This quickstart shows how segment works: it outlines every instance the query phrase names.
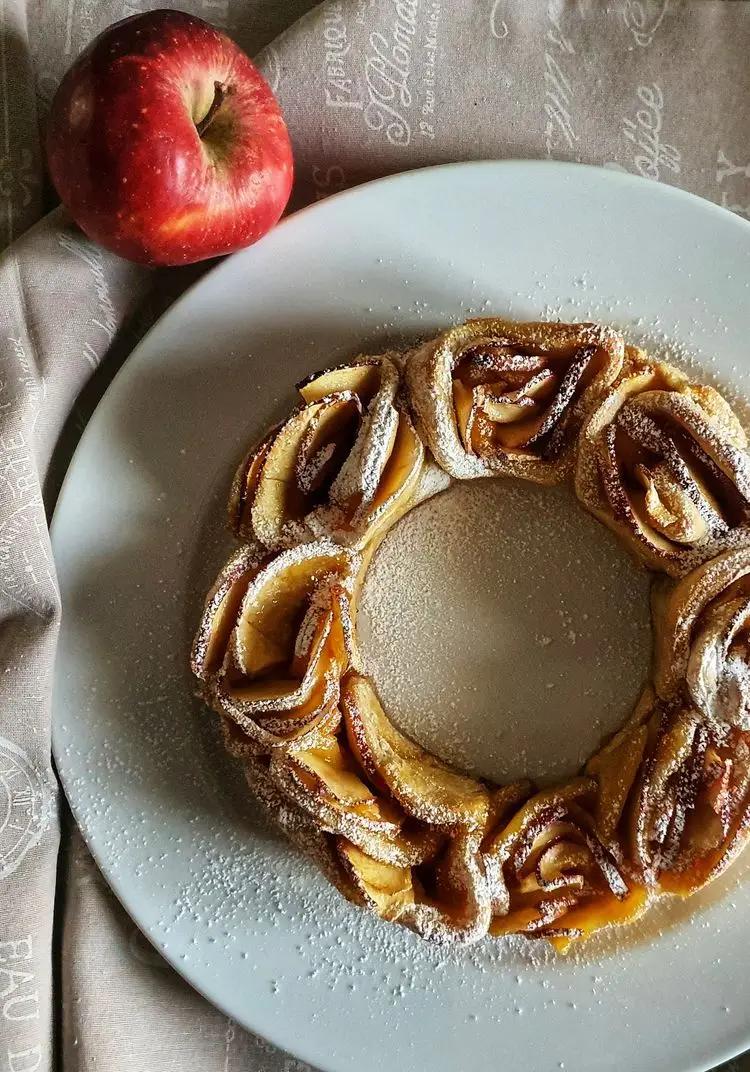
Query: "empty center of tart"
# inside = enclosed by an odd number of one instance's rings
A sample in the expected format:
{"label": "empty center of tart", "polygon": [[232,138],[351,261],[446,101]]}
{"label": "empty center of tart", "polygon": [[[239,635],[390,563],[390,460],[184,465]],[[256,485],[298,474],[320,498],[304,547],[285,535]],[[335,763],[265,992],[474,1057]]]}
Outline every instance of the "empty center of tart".
{"label": "empty center of tart", "polygon": [[582,510],[569,490],[498,479],[463,482],[408,513],[387,536],[370,565],[361,599],[357,630],[365,664],[393,721],[425,748],[466,771],[501,782],[527,775],[544,785],[576,772],[604,736],[618,729],[631,710],[648,675],[650,662],[649,574],[630,560],[613,536]]}

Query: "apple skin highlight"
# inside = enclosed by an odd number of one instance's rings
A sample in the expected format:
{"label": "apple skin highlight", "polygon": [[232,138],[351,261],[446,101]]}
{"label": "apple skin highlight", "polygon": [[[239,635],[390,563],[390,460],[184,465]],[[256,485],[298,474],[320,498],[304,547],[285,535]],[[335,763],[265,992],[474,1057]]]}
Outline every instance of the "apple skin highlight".
{"label": "apple skin highlight", "polygon": [[179,265],[229,253],[257,241],[278,221],[288,201],[293,179],[292,153],[288,132],[279,106],[260,72],[232,40],[201,20],[181,12],[161,10],[131,17],[109,27],[87,47],[64,77],[52,104],[47,136],[47,159],[53,183],[74,220],[90,238],[125,258],[150,265]]}

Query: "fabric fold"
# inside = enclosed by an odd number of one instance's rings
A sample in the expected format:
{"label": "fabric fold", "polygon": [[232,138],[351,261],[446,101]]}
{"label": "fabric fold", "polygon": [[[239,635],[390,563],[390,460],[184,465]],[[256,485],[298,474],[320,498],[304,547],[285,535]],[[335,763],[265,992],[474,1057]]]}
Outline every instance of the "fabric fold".
{"label": "fabric fold", "polygon": [[[338,0],[322,5],[279,37],[275,36],[312,5],[306,0],[181,0],[180,6],[225,28],[251,54],[266,45],[260,62],[285,111],[294,144],[298,179],[293,205],[306,204],[377,175],[455,159],[511,157],[573,159],[617,168],[680,186],[750,218],[750,162],[747,155],[750,25],[744,5],[718,2],[582,5],[575,2],[446,5]],[[95,390],[159,311],[197,273],[155,275],[110,256],[87,242],[58,208],[39,221],[45,188],[38,130],[58,81],[78,51],[108,22],[133,12],[124,0],[102,5],[7,0],[0,15],[3,53],[0,88],[5,108],[0,121],[0,243],[15,242],[0,258],[0,653],[0,756],[21,800],[7,814],[22,829],[13,843],[0,841],[1,964],[31,976],[12,1011],[23,1016],[0,1019],[0,1053],[25,1054],[30,1070],[45,1072],[54,1066],[51,997],[54,894],[57,877],[57,790],[50,759],[50,691],[59,609],[45,514],[61,475],[53,453],[65,425],[74,438],[92,407],[80,394],[105,359]],[[285,1072],[305,1067],[237,1028],[192,993],[135,934],[78,843],[63,881],[69,893],[60,927],[67,969],[55,1000],[64,1021],[62,1063],[67,1072],[106,1066],[108,1072],[135,1072],[154,1062],[165,1070],[207,1066]],[[377,81],[377,49],[392,49],[406,8],[414,15],[401,39],[408,41],[398,82]],[[125,1008],[131,1024],[127,1049],[112,1043]],[[111,1004],[98,984],[104,968],[110,981]]]}

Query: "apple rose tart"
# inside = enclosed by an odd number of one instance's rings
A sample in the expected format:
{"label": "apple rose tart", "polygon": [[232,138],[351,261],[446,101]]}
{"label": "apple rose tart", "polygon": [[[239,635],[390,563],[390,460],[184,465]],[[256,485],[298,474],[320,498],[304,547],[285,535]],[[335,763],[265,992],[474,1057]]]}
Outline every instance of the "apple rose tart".
{"label": "apple rose tart", "polygon": [[684,690],[705,719],[719,731],[724,727],[750,731],[750,547],[741,547],[722,554],[700,566],[673,586],[660,585],[654,589],[653,604],[656,639],[654,680],[657,693],[666,700],[676,699]]}
{"label": "apple rose tart", "polygon": [[629,723],[587,764],[586,772],[597,779],[599,796],[595,812],[598,830],[605,843],[613,845],[644,884],[659,891],[688,895],[723,872],[745,843],[750,821],[750,735],[734,729],[718,732],[686,698],[664,702],[648,687]]}
{"label": "apple rose tart", "polygon": [[651,359],[643,351],[631,350],[622,373],[582,430],[575,481],[577,494],[585,506],[616,533],[647,565],[677,577],[733,543],[746,542],[750,533],[750,465],[746,434],[729,405],[713,387],[690,382],[678,369]]}
{"label": "apple rose tart", "polygon": [[[190,662],[205,701],[217,712],[227,750],[243,765],[248,785],[294,843],[313,855],[327,877],[349,900],[436,942],[474,942],[488,934],[548,940],[559,951],[605,927],[632,923],[659,894],[688,895],[725,870],[750,835],[750,468],[745,431],[720,393],[626,345],[617,331],[591,324],[520,324],[492,318],[468,321],[405,355],[368,356],[311,376],[298,386],[302,405],[261,439],[239,468],[230,494],[229,525],[240,543],[207,595]],[[652,587],[655,651],[652,677],[626,724],[566,783],[540,790],[528,780],[500,786],[458,771],[403,734],[384,711],[374,684],[363,672],[356,640],[356,599],[373,550],[402,514],[455,480],[506,474],[548,484],[569,479],[582,503],[657,573]]]}
{"label": "apple rose tart", "polygon": [[229,511],[230,525],[240,538],[256,540],[272,551],[320,536],[332,536],[348,545],[362,546],[406,509],[416,494],[424,462],[424,448],[400,396],[401,374],[395,355],[358,358],[346,365],[316,373],[296,386],[303,403],[290,417],[271,431],[251,450],[238,469],[230,496]]}
{"label": "apple rose tart", "polygon": [[351,606],[359,562],[357,555],[327,540],[296,546],[270,559],[261,557],[251,548],[244,547],[231,557],[209,593],[192,653],[191,666],[211,707],[237,725],[256,746],[273,749],[294,740],[299,747],[340,721],[338,706],[340,682],[353,657]]}
{"label": "apple rose tart", "polygon": [[545,483],[562,481],[571,466],[578,428],[585,413],[620,372],[624,351],[621,335],[593,324],[571,325],[540,323],[522,324],[493,318],[472,320],[423,345],[410,356],[405,371],[419,430],[438,463],[456,479],[506,474]]}

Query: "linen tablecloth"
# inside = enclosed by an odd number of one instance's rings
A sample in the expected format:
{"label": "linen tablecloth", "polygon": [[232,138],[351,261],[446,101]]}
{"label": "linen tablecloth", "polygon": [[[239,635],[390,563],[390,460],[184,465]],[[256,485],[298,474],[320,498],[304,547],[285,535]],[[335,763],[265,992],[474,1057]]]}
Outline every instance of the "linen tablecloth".
{"label": "linen tablecloth", "polygon": [[[204,268],[153,272],[124,262],[88,242],[54,204],[44,174],[40,135],[55,86],[75,55],[105,24],[151,7],[172,5],[141,0],[0,0],[0,305],[0,1068],[12,1072],[46,1072],[57,1060],[67,1072],[187,1072],[192,1069],[297,1072],[307,1067],[250,1035],[206,1004],[165,964],[113,900],[64,809],[50,758],[50,686],[60,608],[46,522],[71,448],[105,383],[153,320]],[[292,22],[311,7],[309,0],[181,0],[178,5],[225,29],[258,60],[285,110],[295,149],[297,176],[293,205],[303,204],[374,176],[436,162],[483,157],[546,157],[602,164],[686,188],[750,218],[750,3],[732,0],[332,0]],[[750,1070],[747,1057],[734,1067]]]}

